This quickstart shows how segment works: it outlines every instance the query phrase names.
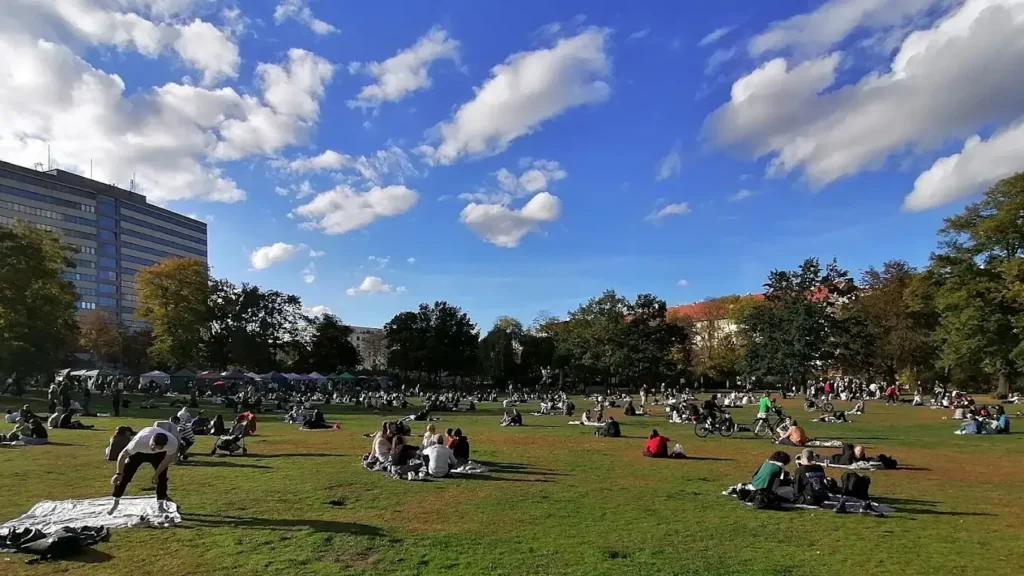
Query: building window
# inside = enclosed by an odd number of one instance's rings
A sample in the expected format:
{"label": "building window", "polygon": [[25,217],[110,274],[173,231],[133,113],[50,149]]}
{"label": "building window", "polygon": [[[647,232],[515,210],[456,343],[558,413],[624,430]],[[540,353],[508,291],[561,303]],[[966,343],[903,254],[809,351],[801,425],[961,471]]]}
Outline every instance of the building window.
{"label": "building window", "polygon": [[175,218],[159,212],[133,204],[122,202],[121,207],[122,215],[125,209],[130,210],[136,213],[181,227],[205,235],[206,233],[206,227],[201,224],[191,220],[186,220],[181,217]]}
{"label": "building window", "polygon": [[101,256],[98,258],[99,266],[105,268],[117,269],[117,263],[116,259],[108,257]]}
{"label": "building window", "polygon": [[87,274],[75,272],[63,272],[60,276],[66,280],[79,281],[83,281],[96,282],[96,276],[91,274]]}
{"label": "building window", "polygon": [[80,254],[84,254],[95,255],[96,253],[96,248],[92,247],[84,246],[75,246]]}
{"label": "building window", "polygon": [[129,262],[145,266],[151,266],[157,264],[157,262],[153,260],[136,257],[129,255],[122,255],[121,260],[125,262]]}
{"label": "building window", "polygon": [[67,208],[78,210],[88,213],[95,213],[95,206],[80,203],[33,192],[0,184],[0,192],[39,202],[46,203]]}
{"label": "building window", "polygon": [[77,291],[80,296],[96,296],[97,294],[96,289],[79,287],[75,287]]}
{"label": "building window", "polygon": [[117,307],[117,300],[114,298],[103,297],[99,297],[98,302],[100,306],[111,307]]}
{"label": "building window", "polygon": [[[189,240],[204,245],[206,244],[205,238],[198,238],[189,234],[185,234],[180,230],[175,230],[157,225],[153,223],[122,214],[121,219],[123,223],[129,223],[146,229],[146,230],[158,232],[171,236]],[[152,237],[135,231],[126,229],[129,234],[145,239],[152,240]],[[167,242],[166,240],[161,240],[161,244]]]}
{"label": "building window", "polygon": [[66,222],[87,226],[95,226],[95,221],[88,219],[64,214],[56,211],[33,207],[4,200],[0,200],[0,207],[13,211]]}
{"label": "building window", "polygon": [[73,262],[77,268],[95,268],[97,263],[90,261],[78,259],[74,259]]}
{"label": "building window", "polygon": [[100,240],[110,242],[116,242],[116,235],[114,232],[107,230],[97,230],[97,236]]}
{"label": "building window", "polygon": [[76,301],[76,307],[81,310],[92,310],[96,309],[97,304],[93,302]]}
{"label": "building window", "polygon": [[99,292],[104,293],[117,293],[117,288],[115,285],[103,284],[99,284],[98,287]]}
{"label": "building window", "polygon": [[117,256],[117,247],[112,244],[100,243],[98,246],[98,253],[107,256]]}
{"label": "building window", "polygon": [[117,281],[117,273],[113,271],[105,270],[99,270],[97,275],[100,279]]}
{"label": "building window", "polygon": [[97,205],[97,211],[100,215],[113,217],[117,214],[115,202],[100,199]]}
{"label": "building window", "polygon": [[121,294],[123,295],[121,297],[122,301],[132,302],[136,302],[136,295],[132,294]]}
{"label": "building window", "polygon": [[111,229],[116,229],[117,225],[116,220],[113,218],[105,216],[100,216],[97,221],[97,224],[99,227]]}

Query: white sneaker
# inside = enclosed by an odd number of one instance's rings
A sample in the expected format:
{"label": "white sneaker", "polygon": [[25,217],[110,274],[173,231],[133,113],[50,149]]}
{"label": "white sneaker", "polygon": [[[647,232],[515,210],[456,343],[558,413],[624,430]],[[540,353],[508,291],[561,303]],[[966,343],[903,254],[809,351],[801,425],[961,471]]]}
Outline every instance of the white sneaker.
{"label": "white sneaker", "polygon": [[112,506],[107,512],[108,515],[112,515],[118,508],[120,503],[120,498],[113,498],[113,504]]}

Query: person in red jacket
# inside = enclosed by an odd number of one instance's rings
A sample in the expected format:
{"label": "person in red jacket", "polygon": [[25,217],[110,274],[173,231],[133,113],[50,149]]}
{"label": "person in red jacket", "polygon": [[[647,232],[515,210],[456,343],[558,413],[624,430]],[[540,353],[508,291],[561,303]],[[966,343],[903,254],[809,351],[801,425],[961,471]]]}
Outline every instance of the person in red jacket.
{"label": "person in red jacket", "polygon": [[668,456],[668,438],[660,435],[657,430],[652,430],[648,440],[645,445],[643,455],[647,457],[658,458],[664,458]]}

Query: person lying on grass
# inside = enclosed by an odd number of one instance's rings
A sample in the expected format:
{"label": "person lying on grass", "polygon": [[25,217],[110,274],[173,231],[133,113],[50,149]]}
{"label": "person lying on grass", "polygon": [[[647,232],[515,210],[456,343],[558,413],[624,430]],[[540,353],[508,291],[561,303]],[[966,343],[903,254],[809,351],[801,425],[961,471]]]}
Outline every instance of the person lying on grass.
{"label": "person lying on grass", "polygon": [[849,421],[844,411],[834,411],[832,412],[823,412],[821,416],[814,421],[826,423],[848,423]]}
{"label": "person lying on grass", "polygon": [[804,429],[798,425],[797,420],[791,420],[790,426],[781,436],[776,442],[776,444],[801,447],[805,445],[808,439],[807,435]]}
{"label": "person lying on grass", "polygon": [[864,415],[864,400],[859,400],[854,406],[848,413],[856,415]]}

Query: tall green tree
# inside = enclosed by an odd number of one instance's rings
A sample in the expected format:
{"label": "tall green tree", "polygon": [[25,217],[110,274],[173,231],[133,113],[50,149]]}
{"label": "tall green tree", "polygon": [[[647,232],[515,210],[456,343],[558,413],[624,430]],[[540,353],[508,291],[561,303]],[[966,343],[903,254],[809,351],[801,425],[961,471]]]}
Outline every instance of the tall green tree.
{"label": "tall green tree", "polygon": [[986,192],[982,200],[966,207],[962,213],[948,218],[940,232],[940,251],[933,256],[932,269],[939,287],[934,301],[941,318],[936,335],[939,351],[939,365],[947,369],[974,365],[979,367],[995,381],[997,392],[1007,393],[1011,383],[1019,377],[1024,367],[1024,233],[1024,173],[1019,173],[999,182]]}
{"label": "tall green tree", "polygon": [[79,343],[81,348],[91,353],[96,362],[101,364],[118,363],[121,358],[122,349],[121,334],[116,318],[112,313],[101,310],[91,310],[79,315]]}
{"label": "tall green tree", "polygon": [[479,365],[482,375],[498,386],[503,387],[510,383],[520,382],[525,376],[522,364],[526,333],[522,325],[518,320],[508,317],[499,317],[491,329],[479,344]]}
{"label": "tall green tree", "polygon": [[136,286],[138,305],[135,315],[152,326],[153,342],[150,353],[153,360],[173,369],[196,367],[201,359],[205,334],[208,327],[208,312],[210,289],[210,276],[206,263],[193,258],[171,258],[146,268],[136,274]]}
{"label": "tall green tree", "polygon": [[415,312],[401,312],[385,325],[384,330],[389,350],[388,359],[389,367],[404,372],[429,373],[435,379],[443,373],[454,375],[466,375],[476,367],[479,333],[476,326],[465,312],[458,307],[443,301],[438,301],[431,305],[423,302]]}
{"label": "tall green tree", "polygon": [[0,374],[9,377],[15,376],[15,386],[20,392],[23,381],[28,377],[52,372],[76,343],[78,326],[75,317],[77,295],[72,283],[60,277],[66,266],[70,265],[66,247],[56,235],[22,225],[11,227],[0,226]]}
{"label": "tall green tree", "polygon": [[934,348],[932,344],[932,335],[935,329],[933,312],[919,296],[919,273],[904,260],[886,261],[879,270],[871,266],[862,273],[859,292],[851,305],[841,312],[847,321],[846,336],[850,343],[843,350],[856,352],[845,360],[846,367],[861,373],[881,375],[887,383],[893,383],[901,372],[923,373],[934,363]]}
{"label": "tall green tree", "polygon": [[308,318],[309,325],[307,330],[308,338],[305,342],[294,369],[301,372],[310,372],[315,371],[325,375],[335,372],[353,369],[360,364],[360,356],[358,351],[349,339],[352,333],[352,328],[344,324],[333,314],[325,314]]}
{"label": "tall green tree", "polygon": [[[225,280],[214,280],[211,286],[208,314],[209,323],[205,341],[205,358],[209,365],[224,369],[234,365],[262,372],[281,369],[280,357],[287,342],[295,341],[303,324],[309,322],[303,315],[301,301],[298,296],[274,290],[265,290],[257,286],[244,283],[239,286]],[[313,322],[314,327],[320,324]]]}
{"label": "tall green tree", "polygon": [[837,357],[836,339],[845,333],[843,323],[837,312],[856,290],[852,277],[833,260],[823,269],[816,258],[808,258],[795,270],[772,270],[765,286],[765,300],[749,309],[742,318],[740,333],[746,344],[742,367],[750,375],[790,385],[804,385],[814,369],[822,369],[835,362]]}

